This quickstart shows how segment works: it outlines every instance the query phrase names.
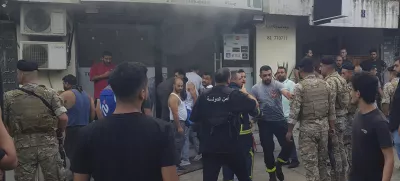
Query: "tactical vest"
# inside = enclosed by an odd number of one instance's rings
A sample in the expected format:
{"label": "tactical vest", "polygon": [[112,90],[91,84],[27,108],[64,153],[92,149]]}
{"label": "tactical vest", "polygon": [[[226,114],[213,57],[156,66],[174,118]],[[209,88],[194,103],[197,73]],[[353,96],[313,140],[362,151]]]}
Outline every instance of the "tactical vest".
{"label": "tactical vest", "polygon": [[207,127],[211,127],[211,130],[207,133],[209,140],[206,147],[214,152],[225,153],[230,152],[234,149],[236,149],[240,126],[240,114],[231,112],[231,105],[229,100],[232,92],[237,90],[227,87],[216,86],[209,90],[206,90],[203,95],[205,99],[203,105],[207,113],[204,117],[205,119],[204,123]]}
{"label": "tactical vest", "polygon": [[348,113],[350,115],[352,115],[356,113],[358,107],[357,104],[355,104],[351,103],[351,92],[353,89],[351,83],[348,83],[347,85],[347,89],[349,97]]}
{"label": "tactical vest", "polygon": [[[20,90],[12,90],[15,91],[13,95],[9,109],[9,118],[8,118],[11,122],[9,123],[10,129],[13,135],[24,134],[46,133],[50,133],[55,135],[55,131],[57,127],[58,122],[56,117],[53,113],[53,110],[50,110],[42,101],[42,100],[32,95],[30,95]],[[34,90],[34,93],[48,101],[51,105],[51,101],[48,97],[53,97],[52,93],[41,86],[37,86]]]}
{"label": "tactical vest", "polygon": [[350,97],[347,86],[347,83],[345,79],[339,76],[341,75],[337,74],[328,78],[329,79],[333,79],[335,83],[337,88],[336,93],[335,107],[336,111],[336,116],[342,116],[346,114],[347,114],[348,103],[350,102]]}
{"label": "tactical vest", "polygon": [[329,91],[325,81],[317,78],[317,80],[316,78],[317,83],[312,83],[308,80],[306,79],[300,82],[298,82],[302,85],[303,89],[303,93],[302,98],[303,98],[303,102],[300,115],[300,119],[303,120],[310,120],[321,119],[327,117],[329,109],[328,98],[329,100]]}

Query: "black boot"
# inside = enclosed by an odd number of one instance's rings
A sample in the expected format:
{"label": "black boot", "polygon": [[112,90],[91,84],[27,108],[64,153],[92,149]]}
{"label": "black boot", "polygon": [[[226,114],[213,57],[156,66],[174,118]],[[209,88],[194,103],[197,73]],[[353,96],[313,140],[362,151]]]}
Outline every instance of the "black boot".
{"label": "black boot", "polygon": [[276,175],[279,181],[284,181],[284,175],[282,169],[282,163],[278,161],[276,163]]}
{"label": "black boot", "polygon": [[292,160],[288,167],[289,168],[295,168],[299,166],[300,162],[297,160]]}
{"label": "black boot", "polygon": [[269,175],[269,179],[270,177],[269,181],[277,181],[276,176],[276,172],[270,172]]}

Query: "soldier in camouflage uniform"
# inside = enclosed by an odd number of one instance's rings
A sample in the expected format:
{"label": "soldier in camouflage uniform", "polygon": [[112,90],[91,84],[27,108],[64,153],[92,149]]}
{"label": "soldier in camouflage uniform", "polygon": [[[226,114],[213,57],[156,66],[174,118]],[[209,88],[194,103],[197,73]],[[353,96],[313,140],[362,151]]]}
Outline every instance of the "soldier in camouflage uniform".
{"label": "soldier in camouflage uniform", "polygon": [[305,78],[295,86],[293,98],[292,97],[290,108],[290,113],[288,121],[289,125],[288,132],[286,136],[287,141],[291,141],[293,128],[298,121],[300,122],[299,148],[301,157],[306,171],[306,181],[331,181],[329,160],[327,148],[328,148],[328,132],[330,129],[334,129],[335,111],[333,95],[333,92],[330,88],[329,84],[322,79],[317,78],[313,71],[312,60],[305,57],[300,64],[300,75]]}
{"label": "soldier in camouflage uniform", "polygon": [[[345,124],[346,127],[345,127],[343,139],[345,149],[347,154],[347,158],[349,166],[349,170],[351,170],[352,154],[351,136],[352,132],[352,123],[354,119],[354,115],[355,115],[357,109],[357,105],[350,102],[352,101],[350,99],[348,107],[347,120]],[[354,73],[355,67],[353,64],[349,63],[345,63],[342,67],[342,76],[347,82],[347,87],[349,96],[350,95],[353,88],[351,83],[351,79]]]}
{"label": "soldier in camouflage uniform", "polygon": [[331,162],[333,170],[332,177],[335,181],[347,181],[346,178],[348,171],[348,167],[347,156],[346,151],[344,147],[343,139],[345,127],[347,121],[348,105],[350,101],[350,96],[347,88],[347,84],[346,80],[337,73],[335,69],[335,62],[333,58],[329,57],[324,57],[321,61],[321,72],[324,77],[326,82],[330,85],[331,88],[334,93],[333,95],[335,102],[336,119],[335,122],[335,131],[329,134],[332,143],[330,150],[332,154],[330,154],[331,158]]}
{"label": "soldier in camouflage uniform", "polygon": [[[6,92],[4,96],[4,109],[5,123],[9,130],[11,136],[13,137],[18,156],[19,164],[15,171],[15,181],[31,181],[35,180],[36,173],[39,165],[42,169],[44,180],[49,181],[61,181],[65,180],[65,170],[62,165],[62,162],[59,151],[59,145],[56,134],[57,129],[64,131],[68,118],[66,114],[66,108],[62,105],[62,101],[55,91],[36,84],[38,66],[36,62],[21,60],[17,62],[17,79],[22,88]],[[43,102],[47,102],[48,106]]]}
{"label": "soldier in camouflage uniform", "polygon": [[397,77],[397,73],[394,69],[394,66],[392,66],[388,68],[388,70],[390,73],[390,77],[389,82],[387,82],[384,86],[383,91],[383,95],[381,103],[382,103],[382,111],[388,118],[389,114],[390,105],[393,100],[395,91],[398,85],[399,81],[399,77]]}

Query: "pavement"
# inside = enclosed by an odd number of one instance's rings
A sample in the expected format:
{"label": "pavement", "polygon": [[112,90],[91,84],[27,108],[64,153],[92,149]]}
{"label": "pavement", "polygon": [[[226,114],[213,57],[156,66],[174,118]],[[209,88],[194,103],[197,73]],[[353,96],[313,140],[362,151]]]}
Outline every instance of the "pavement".
{"label": "pavement", "polygon": [[[253,181],[265,181],[269,179],[269,175],[265,170],[265,166],[263,158],[262,148],[259,143],[259,138],[257,130],[255,130],[254,135],[257,146],[257,150],[255,155],[255,159],[253,174]],[[286,167],[282,168],[285,175],[285,181],[306,181],[305,174],[306,170],[300,163],[299,167],[293,169],[289,169]],[[180,176],[180,181],[203,181],[202,170],[198,170],[190,173],[185,174]],[[391,181],[400,181],[400,162],[396,155],[395,158],[395,168],[392,177]],[[277,156],[281,149],[275,137],[275,155]],[[297,128],[294,132],[294,137],[297,148],[298,138],[298,133]],[[219,176],[219,181],[222,181],[222,170]],[[301,158],[300,161],[301,163]]]}
{"label": "pavement", "polygon": [[[255,128],[254,133],[255,140],[257,145],[257,149],[255,155],[255,159],[253,174],[253,181],[265,181],[269,179],[269,177],[265,170],[265,167],[263,159],[262,146],[261,148],[260,144],[257,128]],[[283,169],[285,176],[285,181],[305,181],[305,173],[306,171],[302,165],[298,167],[293,169],[289,169],[285,167]],[[185,174],[180,176],[180,181],[203,181],[202,170],[198,170],[193,172]],[[399,159],[395,153],[395,168],[392,177],[391,181],[400,181],[400,163]],[[14,175],[13,171],[6,171],[6,177],[7,175],[6,181],[14,181],[13,176]],[[278,155],[281,149],[276,139],[275,140],[275,155]],[[295,127],[294,135],[294,139],[297,147],[298,139],[298,132]],[[195,156],[197,154],[191,149],[191,156]],[[44,180],[40,173],[39,179],[35,179],[38,181]],[[219,177],[219,181],[222,181],[222,170]],[[301,163],[301,158],[300,161]]]}

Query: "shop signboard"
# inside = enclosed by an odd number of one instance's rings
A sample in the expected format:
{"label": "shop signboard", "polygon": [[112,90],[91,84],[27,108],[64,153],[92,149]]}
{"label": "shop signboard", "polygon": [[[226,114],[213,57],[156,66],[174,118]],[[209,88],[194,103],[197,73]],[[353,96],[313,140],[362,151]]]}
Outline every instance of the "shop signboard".
{"label": "shop signboard", "polygon": [[224,44],[224,60],[249,60],[249,35],[247,34],[226,34],[223,36]]}
{"label": "shop signboard", "polygon": [[262,11],[262,0],[80,0],[83,2],[89,2],[87,1],[96,2],[101,2],[99,1],[108,2],[130,2],[151,3],[172,4],[185,5],[206,6],[222,7],[231,8],[244,9],[253,10],[257,10]]}

